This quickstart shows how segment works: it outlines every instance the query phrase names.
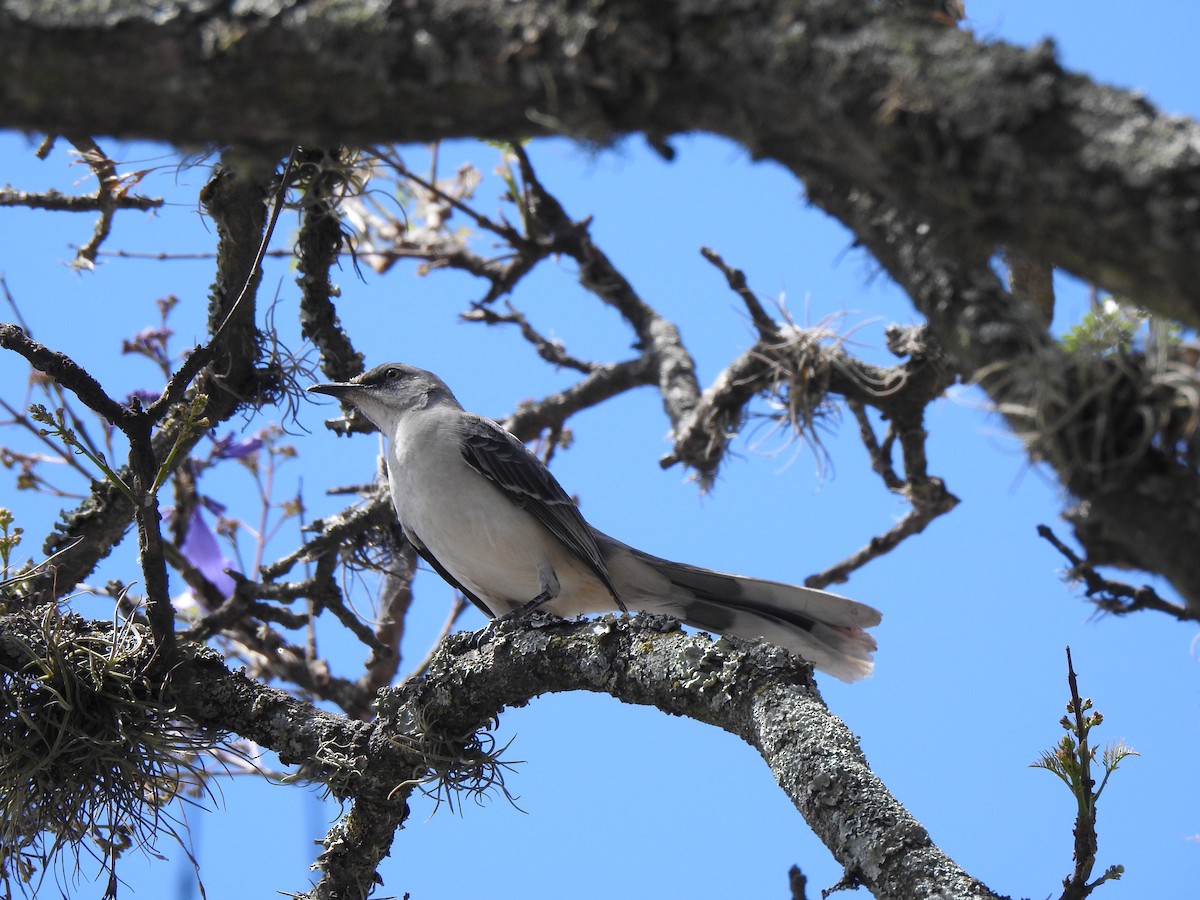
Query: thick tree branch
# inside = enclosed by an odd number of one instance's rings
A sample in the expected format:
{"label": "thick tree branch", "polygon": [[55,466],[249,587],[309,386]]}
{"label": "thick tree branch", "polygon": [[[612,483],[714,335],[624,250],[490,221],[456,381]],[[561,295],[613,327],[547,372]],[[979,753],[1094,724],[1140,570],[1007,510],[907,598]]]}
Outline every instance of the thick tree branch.
{"label": "thick tree branch", "polygon": [[383,804],[366,801],[355,801],[347,813],[327,834],[315,866],[322,874],[320,881],[309,891],[291,896],[296,900],[363,900],[375,894],[375,887],[382,881],[377,872],[378,866],[388,854],[396,831],[407,817],[409,808],[403,798]]}
{"label": "thick tree branch", "polygon": [[345,381],[363,372],[363,354],[355,349],[340,323],[333,303],[338,292],[331,280],[331,272],[347,239],[336,209],[336,197],[344,189],[346,168],[350,165],[339,147],[327,154],[312,150],[306,151],[298,161],[300,178],[304,184],[303,217],[296,245],[297,266],[300,272],[297,282],[301,289],[299,317],[302,336],[316,345],[320,353],[322,371],[330,380]]}
{"label": "thick tree branch", "polygon": [[[714,725],[742,738],[758,750],[793,803],[846,869],[881,899],[937,895],[987,899],[995,896],[944,856],[921,827],[871,772],[853,734],[823,705],[808,665],[776,648],[687,635],[661,617],[608,617],[574,623],[556,619],[495,623],[482,632],[451,637],[433,658],[426,676],[380,693],[375,721],[369,724],[334,715],[228,669],[219,654],[184,643],[168,681],[152,685],[187,728],[237,734],[277,753],[282,763],[299,767],[298,776],[325,784],[337,798],[353,801],[349,814],[330,835],[318,865],[325,875],[312,897],[331,896],[330,887],[352,881],[364,888],[408,812],[406,798],[417,783],[440,782],[440,792],[503,790],[503,759],[492,746],[486,730],[505,707],[522,705],[544,693],[588,690]],[[19,670],[30,656],[54,655],[50,641],[72,641],[93,633],[110,634],[113,624],[68,617],[58,631],[46,632],[37,613],[0,615],[0,665]],[[129,678],[147,678],[142,657],[129,659]],[[360,818],[369,810],[371,826]]]}
{"label": "thick tree branch", "polygon": [[910,296],[964,379],[979,383],[1015,432],[1025,440],[1032,456],[1051,464],[1063,485],[1081,501],[1069,514],[1082,544],[1089,549],[1089,562],[1139,568],[1164,574],[1192,606],[1200,605],[1200,557],[1193,551],[1200,536],[1200,473],[1159,446],[1154,382],[1132,365],[1069,355],[1049,336],[1034,306],[1017,301],[1003,287],[989,265],[987,249],[964,240],[960,229],[897,208],[879,197],[812,174],[808,179],[809,198],[847,224]]}
{"label": "thick tree branch", "polygon": [[[807,666],[768,644],[756,646],[685,635],[659,618],[608,618],[572,623],[557,620],[496,624],[481,633],[452,638],[435,657],[426,678],[381,693],[378,720],[370,727],[324,713],[227,670],[213,654],[197,657],[177,681],[180,710],[201,724],[221,725],[279,752],[285,763],[308,763],[308,772],[359,804],[384,804],[399,822],[402,800],[387,800],[397,786],[421,775],[431,764],[421,753],[446,753],[447,744],[482,729],[507,706],[522,705],[543,693],[574,690],[603,691],[625,702],[647,705],[714,725],[742,737],[762,754],[779,783],[836,857],[880,898],[936,895],[964,898],[995,896],[937,851],[926,831],[898,803],[871,772],[852,734],[821,702]],[[339,865],[362,871],[341,858]],[[377,842],[361,852],[378,852]]]}
{"label": "thick tree branch", "polygon": [[721,133],[799,173],[817,169],[970,230],[984,244],[1004,243],[1145,304],[1173,318],[1200,322],[1200,228],[1192,205],[1200,189],[1200,127],[1163,114],[1135,94],[1103,87],[1060,69],[1048,44],[1028,50],[980,42],[919,12],[905,13],[871,0],[762,0],[717,8],[705,3],[609,0],[582,8],[563,0],[481,6],[450,0],[421,0],[398,7],[348,4],[264,16],[258,7],[130,6],[37,5],[7,0],[0,8],[0,124],[15,128],[151,137],[186,144],[229,142],[326,144],[424,141],[466,135],[501,138],[554,132],[602,142],[639,130],[657,139],[680,130]]}

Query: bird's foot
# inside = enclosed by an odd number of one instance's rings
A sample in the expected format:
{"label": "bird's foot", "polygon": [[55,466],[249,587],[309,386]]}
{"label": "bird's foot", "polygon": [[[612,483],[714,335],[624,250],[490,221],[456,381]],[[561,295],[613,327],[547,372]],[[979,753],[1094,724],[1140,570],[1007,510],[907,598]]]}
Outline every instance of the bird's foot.
{"label": "bird's foot", "polygon": [[504,613],[489,619],[483,627],[475,632],[469,645],[470,649],[477,650],[494,637],[499,630],[506,624],[519,622],[537,616],[545,616],[548,620],[559,618],[552,613],[541,611],[542,606],[554,598],[554,594],[547,591],[540,594],[531,600]]}
{"label": "bird's foot", "polygon": [[547,590],[540,593],[532,599],[521,605],[497,617],[494,621],[498,623],[526,618],[538,610],[545,604],[554,598],[555,594]]}

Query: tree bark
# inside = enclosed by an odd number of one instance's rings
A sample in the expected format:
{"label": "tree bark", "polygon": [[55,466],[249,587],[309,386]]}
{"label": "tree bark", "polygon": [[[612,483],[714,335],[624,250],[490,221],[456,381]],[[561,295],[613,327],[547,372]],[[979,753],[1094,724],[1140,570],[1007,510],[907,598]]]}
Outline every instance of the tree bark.
{"label": "tree bark", "polygon": [[179,145],[410,142],[464,136],[506,138],[558,133],[601,144],[638,131],[658,142],[672,133],[701,130],[722,134],[802,175],[815,170],[956,226],[985,246],[1008,244],[1178,320],[1200,323],[1200,215],[1200,129],[1192,122],[1164,115],[1136,94],[1103,87],[1060,68],[1048,43],[1031,49],[980,42],[919,12],[899,12],[874,0],[749,0],[736,4],[690,0],[649,4],[624,0],[577,4],[563,0],[494,4],[455,0],[415,0],[402,4],[253,5],[42,2],[7,0],[0,4],[0,126],[55,132],[68,130],[165,140]]}

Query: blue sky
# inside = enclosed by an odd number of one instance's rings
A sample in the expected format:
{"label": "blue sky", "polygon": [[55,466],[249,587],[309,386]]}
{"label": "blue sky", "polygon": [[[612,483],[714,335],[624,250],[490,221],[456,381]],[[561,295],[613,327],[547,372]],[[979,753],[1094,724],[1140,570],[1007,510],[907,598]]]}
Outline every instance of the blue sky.
{"label": "blue sky", "polygon": [[[857,735],[876,772],[958,863],[1002,894],[1051,896],[1070,867],[1073,802],[1061,782],[1027,765],[1057,740],[1066,692],[1063,646],[1071,645],[1082,690],[1106,716],[1100,740],[1125,739],[1143,755],[1124,763],[1100,802],[1100,864],[1125,863],[1126,879],[1100,889],[1104,898],[1191,897],[1200,871],[1198,792],[1189,767],[1200,749],[1195,628],[1152,616],[1100,620],[1060,577],[1061,560],[1034,532],[1039,522],[1056,526],[1064,497],[1050,476],[1033,466],[974,391],[957,389],[929,412],[930,466],[963,501],[957,510],[838,589],[884,610],[875,677],[856,686],[820,679],[826,701]],[[598,696],[546,697],[504,716],[499,733],[521,764],[508,780],[523,813],[498,800],[456,814],[419,801],[383,869],[383,896],[410,892],[414,900],[463,897],[787,896],[787,867],[797,863],[810,878],[810,896],[839,880],[840,869],[778,789],[757,754],[728,734]],[[544,182],[576,217],[594,215],[593,235],[648,303],[678,324],[706,383],[754,338],[744,311],[697,248],[710,245],[745,273],[768,306],[782,301],[798,323],[845,312],[858,352],[880,360],[883,326],[918,320],[911,306],[837,225],[805,205],[798,184],[774,165],[752,163],[737,146],[702,137],[677,140],[678,159],[666,164],[634,139],[601,153],[560,141],[537,142],[530,152]],[[573,419],[575,446],[555,459],[555,473],[598,527],[649,552],[715,568],[796,582],[853,552],[905,512],[871,473],[851,422],[826,436],[832,463],[822,474],[812,453],[765,434],[748,433],[711,494],[702,497],[678,469],[659,470],[668,425],[655,392],[642,390]],[[91,233],[91,218],[5,210],[0,267],[36,337],[88,365],[116,394],[155,382],[149,364],[118,356],[119,339],[155,322],[154,298],[178,294],[178,350],[200,339],[210,263],[104,260],[95,272],[78,274],[62,264]],[[516,333],[460,323],[455,316],[484,290],[465,276],[440,272],[420,279],[406,267],[359,280],[348,264],[340,273],[340,315],[370,364],[399,358],[441,373],[468,408],[501,418],[522,400],[571,384],[571,374],[550,371]],[[977,35],[1027,44],[1052,35],[1065,64],[1109,83],[1139,89],[1168,111],[1200,117],[1196,14],[1188,4],[1158,4],[1151,15],[1119,2],[968,2]],[[302,890],[315,845],[338,810],[307,791],[240,778],[223,782],[216,814],[188,813],[209,898]],[[627,358],[633,335],[577,286],[569,264],[543,267],[512,299],[536,326],[561,338],[574,354],[600,361]],[[334,407],[314,404],[302,408],[290,439],[301,455],[278,474],[281,495],[302,484],[312,517],[339,507],[323,490],[371,477],[378,447],[373,439],[338,440],[320,426]],[[109,250],[209,251],[215,240],[195,201],[204,170],[169,170],[146,186],[172,201],[160,214],[119,216]],[[83,174],[60,152],[39,164],[24,136],[0,136],[5,180],[20,188],[69,187]],[[406,659],[420,659],[444,616],[451,591],[431,573],[422,573]],[[136,896],[191,896],[189,866],[131,858],[123,873]],[[42,534],[58,505],[16,492],[0,471],[0,503],[12,507],[30,536]],[[277,296],[276,319],[294,347],[295,273],[278,263],[268,270],[261,297]],[[1061,277],[1057,328],[1069,327],[1087,305],[1083,286]],[[464,142],[442,148],[445,171],[465,160],[491,171],[496,151]],[[323,647],[336,670],[350,675],[363,653],[329,634]],[[14,357],[0,356],[4,400],[19,401],[25,368]],[[236,508],[249,482],[232,472],[205,488]],[[131,546],[97,577],[134,577]],[[494,181],[478,193],[483,212],[498,209]],[[162,147],[121,149],[124,160],[163,155]],[[84,611],[106,616],[101,600],[80,600]],[[275,548],[289,550],[296,535],[284,532]],[[281,237],[296,227],[285,215]]]}

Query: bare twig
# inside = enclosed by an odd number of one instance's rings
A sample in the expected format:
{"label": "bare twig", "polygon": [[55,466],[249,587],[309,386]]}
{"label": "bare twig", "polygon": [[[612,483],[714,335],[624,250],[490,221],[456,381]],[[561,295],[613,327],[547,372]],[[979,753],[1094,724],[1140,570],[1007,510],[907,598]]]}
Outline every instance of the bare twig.
{"label": "bare twig", "polygon": [[37,428],[27,415],[9,405],[4,399],[0,397],[0,405],[11,418],[6,424],[15,424],[27,430],[31,435],[44,444],[59,458],[67,465],[89,482],[95,476],[78,461],[73,453],[62,453],[61,448],[50,439],[48,435],[42,433],[42,429]]}
{"label": "bare twig", "polygon": [[97,197],[100,216],[95,225],[92,238],[77,251],[75,265],[89,268],[94,265],[96,252],[110,233],[115,210],[115,202],[120,193],[120,178],[117,173],[115,164],[100,148],[90,136],[67,134],[67,138],[98,179]]}
{"label": "bare twig", "polygon": [[261,570],[264,581],[270,581],[281,576],[302,560],[316,560],[327,554],[337,554],[343,543],[382,524],[394,521],[395,516],[390,497],[385,490],[377,490],[366,503],[351,507],[338,514],[315,520],[305,530],[317,534],[314,538],[273,563],[264,565]]}
{"label": "bare twig", "polygon": [[467,321],[478,321],[489,325],[514,324],[518,326],[524,338],[533,345],[540,357],[558,367],[574,369],[587,375],[596,369],[596,364],[580,359],[568,354],[560,342],[547,338],[530,325],[526,317],[510,303],[506,302],[507,313],[498,313],[488,306],[477,304],[470,311],[463,313],[461,318]]}
{"label": "bare twig", "polygon": [[730,287],[743,300],[762,341],[770,343],[779,339],[779,325],[768,315],[755,294],[749,287],[743,271],[729,266],[715,250],[703,246],[700,251],[702,256],[716,267],[725,275]]}
{"label": "bare twig", "polygon": [[511,150],[517,161],[527,196],[525,210],[530,232],[546,250],[570,256],[578,264],[580,284],[618,311],[636,333],[641,348],[653,368],[665,411],[674,428],[691,412],[699,401],[700,390],[693,360],[684,345],[675,325],[662,317],[642,299],[621,272],[591,239],[587,220],[573,221],[558,201],[541,184],[523,147],[513,144]]}
{"label": "bare twig", "polygon": [[1070,579],[1083,581],[1086,594],[1100,611],[1117,615],[1123,615],[1143,610],[1152,610],[1165,613],[1181,621],[1200,621],[1200,610],[1173,603],[1160,597],[1154,589],[1147,585],[1137,587],[1101,576],[1092,565],[1077,555],[1070,547],[1060,540],[1048,526],[1041,524],[1037,526],[1037,534],[1046,540],[1066,558],[1070,564],[1067,574]]}
{"label": "bare twig", "polygon": [[477,226],[498,236],[514,246],[521,244],[524,240],[523,236],[514,228],[506,222],[497,222],[480,213],[458,198],[444,191],[431,181],[418,176],[405,165],[397,154],[384,148],[372,148],[372,153],[392,166],[401,176],[419,186],[430,194],[442,200],[473,220]]}
{"label": "bare twig", "polygon": [[903,490],[905,482],[897,474],[893,464],[891,452],[894,445],[895,431],[890,426],[882,445],[878,440],[867,413],[865,404],[859,399],[849,399],[845,402],[859,426],[860,437],[869,455],[873,469],[881,478],[888,489],[898,493]]}
{"label": "bare twig", "polygon": [[850,573],[871,561],[885,555],[907,538],[921,533],[930,522],[953,509],[959,502],[958,498],[946,489],[941,479],[931,478],[927,486],[927,495],[920,504],[916,504],[897,525],[882,534],[872,538],[866,546],[839,563],[805,579],[805,586],[820,588],[846,581]]}
{"label": "bare twig", "polygon": [[22,356],[37,370],[52,378],[76,395],[91,410],[118,427],[127,426],[133,413],[108,395],[98,381],[82,367],[64,353],[53,351],[28,337],[20,327],[14,324],[0,323],[0,348],[11,350]]}
{"label": "bare twig", "polygon": [[788,874],[789,882],[789,889],[792,900],[807,900],[807,879],[798,866],[793,865],[789,870]]}
{"label": "bare twig", "polygon": [[1074,847],[1075,869],[1070,877],[1064,881],[1063,900],[1079,900],[1089,894],[1088,881],[1095,863],[1098,846],[1095,816],[1094,790],[1096,783],[1091,773],[1093,752],[1088,741],[1089,726],[1085,720],[1085,707],[1079,691],[1069,646],[1066,650],[1068,666],[1068,679],[1071,698],[1067,713],[1075,719],[1073,730],[1077,739],[1076,757],[1079,767],[1079,787],[1086,797],[1086,802],[1081,802],[1080,814],[1077,818],[1074,831],[1075,841]]}
{"label": "bare twig", "polygon": [[565,390],[548,395],[540,400],[523,404],[502,423],[510,431],[525,442],[531,440],[543,431],[561,429],[569,417],[580,410],[590,408],[633,388],[656,384],[657,374],[650,360],[643,356],[625,362],[609,364],[596,364],[587,376]]}
{"label": "bare twig", "polygon": [[[11,188],[0,188],[0,207],[22,207],[52,211],[77,212],[91,212],[102,211],[107,208],[120,209],[131,209],[144,211],[161,207],[164,202],[159,198],[153,198],[136,195],[127,195],[110,200],[102,197],[89,195],[81,196],[64,194],[56,190],[49,190],[42,192],[30,192],[15,190]],[[116,251],[101,254],[97,245],[95,255],[127,255]]]}
{"label": "bare twig", "polygon": [[[20,206],[36,209],[75,212],[100,212],[92,236],[86,244],[78,248],[74,265],[81,268],[92,268],[101,246],[110,233],[116,211],[123,209],[148,210],[162,207],[162,198],[151,198],[130,194],[129,190],[141,177],[143,173],[123,177],[117,172],[116,165],[89,135],[67,134],[67,138],[76,149],[80,157],[92,170],[98,181],[96,194],[88,196],[68,196],[56,190],[32,193],[5,188],[0,190],[0,206]],[[38,158],[44,158],[49,153],[53,140],[49,137],[37,151]]]}

